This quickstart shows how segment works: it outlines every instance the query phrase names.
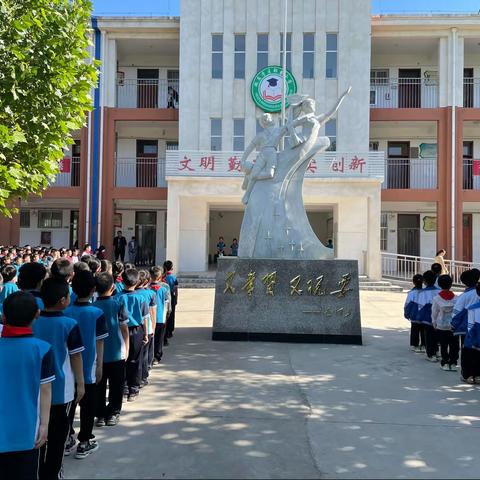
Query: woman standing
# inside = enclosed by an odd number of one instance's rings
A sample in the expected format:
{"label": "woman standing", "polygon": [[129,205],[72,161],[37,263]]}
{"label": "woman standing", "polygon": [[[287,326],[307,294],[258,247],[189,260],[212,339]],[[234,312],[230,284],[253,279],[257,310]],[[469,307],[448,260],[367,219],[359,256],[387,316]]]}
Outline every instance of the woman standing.
{"label": "woman standing", "polygon": [[435,257],[434,262],[440,264],[442,267],[441,275],[445,275],[449,273],[444,261],[444,257],[446,254],[446,250],[442,249],[438,251]]}

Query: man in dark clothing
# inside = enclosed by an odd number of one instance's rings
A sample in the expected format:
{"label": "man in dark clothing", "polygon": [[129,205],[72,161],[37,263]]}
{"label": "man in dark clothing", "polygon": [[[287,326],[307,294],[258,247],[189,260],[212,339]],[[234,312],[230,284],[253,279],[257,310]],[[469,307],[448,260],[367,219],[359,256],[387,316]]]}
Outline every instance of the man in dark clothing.
{"label": "man in dark clothing", "polygon": [[121,231],[118,231],[116,236],[113,241],[114,251],[115,260],[120,260],[124,262],[127,242],[125,237],[123,236]]}

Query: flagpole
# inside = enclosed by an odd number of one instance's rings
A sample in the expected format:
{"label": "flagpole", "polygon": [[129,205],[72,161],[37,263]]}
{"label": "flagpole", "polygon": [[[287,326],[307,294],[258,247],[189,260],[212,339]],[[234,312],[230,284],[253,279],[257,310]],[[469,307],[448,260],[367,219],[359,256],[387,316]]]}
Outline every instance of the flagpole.
{"label": "flagpole", "polygon": [[[286,101],[286,94],[287,90],[286,81],[286,62],[287,54],[286,50],[287,44],[287,10],[288,0],[284,0],[284,17],[282,46],[283,50],[282,61],[282,93],[281,116],[281,126],[285,125]],[[284,139],[282,136],[281,143],[281,148],[283,151],[284,145]]]}

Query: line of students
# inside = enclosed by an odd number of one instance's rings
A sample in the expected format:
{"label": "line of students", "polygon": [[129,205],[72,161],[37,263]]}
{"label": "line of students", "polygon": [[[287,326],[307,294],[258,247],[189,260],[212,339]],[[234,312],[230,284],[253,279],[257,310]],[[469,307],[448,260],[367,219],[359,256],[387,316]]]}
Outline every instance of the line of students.
{"label": "line of students", "polygon": [[[165,262],[164,266],[138,271],[133,265],[116,263],[113,277],[111,262],[86,256],[74,266],[68,259],[60,258],[53,263],[49,274],[43,264],[31,263],[21,266],[18,277],[18,290],[4,297],[0,342],[0,382],[9,387],[0,390],[0,472],[8,478],[38,478],[45,479],[62,478],[63,456],[71,454],[76,445],[75,458],[83,459],[98,449],[93,427],[114,426],[119,421],[124,395],[129,402],[138,398],[140,389],[148,384],[149,371],[153,364],[161,361],[164,345],[173,334],[174,326],[172,316],[177,297],[177,283],[171,262]],[[80,429],[75,441],[73,423],[77,404],[80,408]],[[20,407],[25,428],[19,429],[14,414]]]}
{"label": "line of students", "polygon": [[417,273],[412,279],[413,287],[409,292],[406,299],[404,309],[404,317],[411,322],[410,341],[410,349],[416,353],[425,353],[427,361],[434,362],[440,361],[441,368],[446,371],[457,371],[459,355],[461,359],[461,380],[467,383],[480,383],[480,270],[472,269],[462,272],[460,279],[466,288],[458,297],[451,291],[452,279],[449,275],[439,275],[437,264],[433,264],[432,270],[427,271],[422,275]]}

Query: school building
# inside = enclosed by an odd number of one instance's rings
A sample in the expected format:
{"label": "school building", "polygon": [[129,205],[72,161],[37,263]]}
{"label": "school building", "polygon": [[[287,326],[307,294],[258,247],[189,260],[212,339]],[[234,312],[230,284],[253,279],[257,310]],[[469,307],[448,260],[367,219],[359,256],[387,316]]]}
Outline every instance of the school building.
{"label": "school building", "polygon": [[[139,261],[145,264],[172,259],[180,272],[203,272],[211,268],[219,235],[224,236],[227,247],[239,234],[243,208],[239,158],[259,129],[258,118],[262,112],[251,95],[252,78],[266,67],[280,65],[283,45],[283,3],[275,0],[182,0],[180,17],[97,17],[92,19],[93,57],[102,61],[100,83],[94,94],[94,109],[88,116],[87,127],[74,134],[75,143],[65,155],[61,171],[45,194],[21,203],[20,213],[11,220],[0,218],[0,243],[62,246],[80,243],[104,244],[111,253],[114,231],[121,230],[128,240],[135,235],[140,247]],[[287,21],[287,66],[299,91],[316,99],[317,113],[327,112],[350,84],[353,88],[336,117],[325,125],[325,132],[333,146],[309,165],[304,184],[304,200],[313,228],[323,242],[333,239],[336,258],[358,258],[361,272],[376,280],[381,276],[381,252],[432,258],[439,248],[446,248],[448,258],[480,263],[480,111],[480,15],[370,15],[370,0],[290,0]]]}

